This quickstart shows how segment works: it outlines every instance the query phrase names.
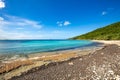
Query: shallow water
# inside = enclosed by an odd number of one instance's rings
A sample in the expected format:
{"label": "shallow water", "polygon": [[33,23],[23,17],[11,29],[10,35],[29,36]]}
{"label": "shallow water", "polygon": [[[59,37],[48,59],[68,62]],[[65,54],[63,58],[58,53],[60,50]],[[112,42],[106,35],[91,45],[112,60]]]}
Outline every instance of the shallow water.
{"label": "shallow water", "polygon": [[37,53],[49,51],[64,50],[69,49],[80,48],[93,46],[97,46],[98,44],[94,42],[87,40],[1,40],[0,43],[0,55],[3,54],[24,54]]}

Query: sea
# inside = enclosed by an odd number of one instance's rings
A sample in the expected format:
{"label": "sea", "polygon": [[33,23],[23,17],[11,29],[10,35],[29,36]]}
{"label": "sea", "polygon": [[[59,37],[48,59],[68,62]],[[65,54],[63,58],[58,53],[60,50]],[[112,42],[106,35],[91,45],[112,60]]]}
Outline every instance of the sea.
{"label": "sea", "polygon": [[85,48],[94,47],[99,46],[100,43],[98,43],[88,40],[0,40],[0,57],[4,55],[13,55],[11,56],[16,55],[26,55],[38,53],[47,52],[58,51],[62,50],[66,50],[80,48],[80,49]]}

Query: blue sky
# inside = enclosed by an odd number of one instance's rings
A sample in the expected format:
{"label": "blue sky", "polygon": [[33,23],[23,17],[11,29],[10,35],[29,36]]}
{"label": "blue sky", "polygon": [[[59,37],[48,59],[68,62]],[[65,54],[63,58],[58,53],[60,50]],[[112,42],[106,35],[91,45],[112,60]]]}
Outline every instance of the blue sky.
{"label": "blue sky", "polygon": [[119,6],[120,0],[0,0],[0,39],[64,39],[79,35],[93,30],[97,28],[99,28],[112,23],[120,21],[120,4]]}

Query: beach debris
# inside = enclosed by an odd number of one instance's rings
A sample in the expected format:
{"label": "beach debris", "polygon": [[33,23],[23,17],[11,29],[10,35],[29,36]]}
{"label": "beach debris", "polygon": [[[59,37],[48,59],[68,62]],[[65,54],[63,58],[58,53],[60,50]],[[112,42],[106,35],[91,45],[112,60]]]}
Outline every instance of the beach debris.
{"label": "beach debris", "polygon": [[70,62],[67,64],[72,65],[73,65],[73,62]]}

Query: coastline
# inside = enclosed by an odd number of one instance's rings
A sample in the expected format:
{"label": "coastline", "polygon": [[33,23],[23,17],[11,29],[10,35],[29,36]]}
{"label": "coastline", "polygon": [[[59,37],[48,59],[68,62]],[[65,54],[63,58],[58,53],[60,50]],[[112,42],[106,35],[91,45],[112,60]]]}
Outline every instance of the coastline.
{"label": "coastline", "polygon": [[101,46],[92,48],[88,49],[90,48],[86,49],[78,49],[80,48],[74,49],[65,50],[59,51],[47,52],[40,54],[42,53],[32,54],[28,55],[28,58],[22,58],[15,60],[11,61],[7,61],[3,63],[5,64],[2,64],[0,71],[0,73],[3,73],[0,75],[0,79],[6,80],[11,79],[11,78],[16,76],[20,76],[21,74],[26,72],[26,73],[30,70],[35,69],[33,68],[44,66],[42,65],[47,65],[51,63],[56,62],[56,63],[59,62],[69,61],[72,58],[77,58],[79,57],[88,55],[93,53],[97,51],[98,50],[102,50],[100,49],[104,48],[104,46],[112,44],[115,44],[120,45],[120,41],[114,41],[98,40],[91,40],[94,42],[100,43],[104,45]]}
{"label": "coastline", "polygon": [[104,47],[102,46],[98,46],[100,47],[96,47],[88,49],[78,49],[80,48],[74,49],[66,50],[51,52],[46,52],[42,54],[41,53],[35,54],[31,54],[27,57],[29,58],[21,58],[16,60],[10,61],[5,61],[4,64],[1,64],[1,68],[0,70],[1,76],[0,74],[0,79],[7,80],[15,76],[20,76],[22,73],[27,72],[32,69],[38,67],[42,66],[43,65],[47,65],[54,62],[62,62],[70,60],[72,58],[76,58],[78,57],[87,55],[91,53],[95,52],[95,51],[100,49]]}
{"label": "coastline", "polygon": [[93,42],[97,42],[105,44],[115,44],[119,46],[120,46],[120,40],[92,40]]}
{"label": "coastline", "polygon": [[120,80],[120,70],[119,72],[120,64],[120,47],[118,45],[114,44],[107,44],[101,49],[99,49],[92,53],[86,54],[88,55],[81,56],[70,58],[70,59],[58,62],[52,62],[46,65],[46,64],[32,69],[27,72],[25,72],[21,75],[19,76],[15,76],[9,80],[90,80],[88,79],[93,80]]}

